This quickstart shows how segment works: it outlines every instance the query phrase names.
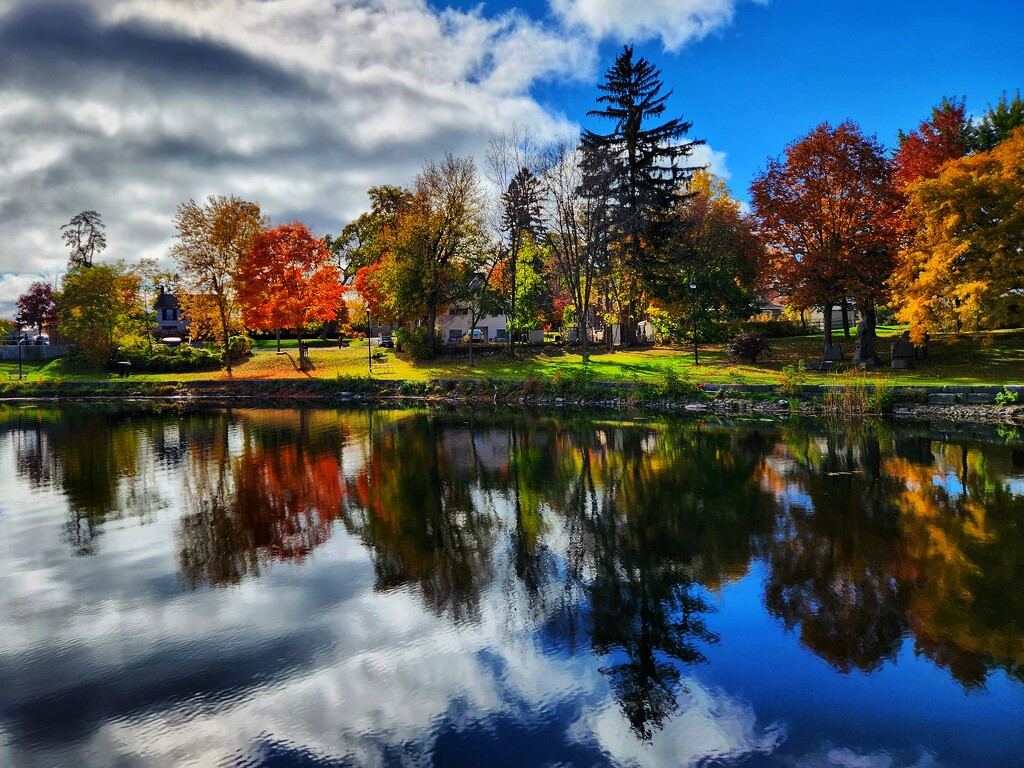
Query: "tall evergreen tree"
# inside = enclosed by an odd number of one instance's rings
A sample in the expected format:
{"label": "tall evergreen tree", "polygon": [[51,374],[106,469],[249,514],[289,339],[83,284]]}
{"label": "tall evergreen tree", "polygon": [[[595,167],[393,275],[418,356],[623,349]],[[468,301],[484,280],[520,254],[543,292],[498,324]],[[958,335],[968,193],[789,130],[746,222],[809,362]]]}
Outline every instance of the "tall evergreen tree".
{"label": "tall evergreen tree", "polygon": [[1014,129],[1024,124],[1024,103],[1018,90],[1012,101],[1008,100],[1006,92],[1003,93],[998,104],[993,108],[990,104],[988,109],[981,119],[973,128],[971,137],[972,149],[979,151],[988,151],[1009,138],[1013,133]]}
{"label": "tall evergreen tree", "polygon": [[[659,244],[661,236],[658,226],[680,194],[681,186],[697,168],[683,162],[703,140],[682,141],[693,125],[679,117],[651,125],[666,112],[666,103],[672,91],[662,93],[661,72],[643,57],[635,58],[633,48],[626,45],[606,74],[598,101],[603,106],[587,114],[613,121],[614,129],[606,135],[584,130],[582,138],[584,146],[605,149],[614,158],[612,175],[607,178],[607,193],[611,200],[614,235],[623,267],[643,280],[664,277],[667,271]],[[634,339],[633,319],[635,300],[630,300],[623,317],[623,341],[630,344]],[[584,183],[596,183],[596,179],[590,177]]]}
{"label": "tall evergreen tree", "polygon": [[[539,227],[540,207],[539,179],[526,167],[521,167],[501,196],[501,231],[507,239],[505,245],[506,249],[504,262],[510,287],[508,295],[508,318],[516,317],[516,297],[518,292],[517,277],[519,271],[520,255],[526,238],[537,235]],[[510,349],[514,349],[514,335],[510,333],[509,338]]]}

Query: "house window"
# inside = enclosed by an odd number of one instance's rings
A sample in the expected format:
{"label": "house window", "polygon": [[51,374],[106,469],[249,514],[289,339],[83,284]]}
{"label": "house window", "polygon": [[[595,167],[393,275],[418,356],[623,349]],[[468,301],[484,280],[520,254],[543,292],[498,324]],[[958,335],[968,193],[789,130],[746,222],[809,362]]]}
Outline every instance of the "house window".
{"label": "house window", "polygon": [[177,320],[177,310],[173,308],[166,308],[162,310],[163,314],[162,320],[167,321],[173,321]]}
{"label": "house window", "polygon": [[462,338],[463,332],[459,329],[449,329],[449,342],[458,342]]}
{"label": "house window", "polygon": [[507,329],[501,328],[496,330],[496,338],[499,340],[508,340]]}

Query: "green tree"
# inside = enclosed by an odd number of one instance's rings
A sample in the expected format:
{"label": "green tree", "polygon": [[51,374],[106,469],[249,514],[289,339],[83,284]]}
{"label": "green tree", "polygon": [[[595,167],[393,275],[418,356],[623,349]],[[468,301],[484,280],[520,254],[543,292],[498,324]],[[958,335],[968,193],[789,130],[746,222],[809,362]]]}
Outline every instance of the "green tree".
{"label": "green tree", "polygon": [[99,264],[91,267],[81,265],[74,268],[65,275],[58,300],[60,332],[74,344],[85,361],[94,368],[100,368],[110,360],[115,350],[115,345],[123,338],[135,336],[144,330],[144,320],[140,320],[139,277],[128,272],[123,266]]}
{"label": "green tree", "polygon": [[972,149],[979,151],[988,151],[1009,138],[1017,127],[1024,125],[1024,103],[1018,90],[1012,101],[1008,100],[1004,91],[996,107],[989,106],[987,111],[973,127],[970,136]]}
{"label": "green tree", "polygon": [[[642,281],[677,278],[664,262],[665,252],[659,247],[665,236],[660,224],[680,194],[681,186],[697,168],[681,164],[703,140],[681,141],[693,125],[676,117],[652,126],[651,121],[660,119],[666,109],[666,102],[672,91],[662,94],[661,72],[643,57],[635,58],[633,48],[626,45],[598,88],[604,93],[597,100],[605,106],[587,113],[614,122],[614,129],[606,135],[584,130],[582,141],[585,146],[604,149],[610,161],[611,174],[600,172],[585,179],[585,184],[600,184],[611,199],[611,222],[622,269]],[[623,320],[623,343],[630,344],[635,341],[634,319],[637,313],[638,295],[635,291],[622,302]]]}

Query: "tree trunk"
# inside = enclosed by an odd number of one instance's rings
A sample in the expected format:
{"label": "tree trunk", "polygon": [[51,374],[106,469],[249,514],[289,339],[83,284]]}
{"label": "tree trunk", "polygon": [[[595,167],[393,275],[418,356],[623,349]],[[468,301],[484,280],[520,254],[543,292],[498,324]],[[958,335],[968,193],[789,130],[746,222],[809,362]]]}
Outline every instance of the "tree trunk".
{"label": "tree trunk", "polygon": [[807,324],[806,313],[804,309],[800,309],[800,320],[803,332],[806,334],[807,330]]}
{"label": "tree trunk", "polygon": [[843,298],[841,303],[843,328],[845,339],[851,339],[850,327],[849,306],[847,298]]}
{"label": "tree trunk", "polygon": [[227,373],[229,377],[232,375],[232,368],[229,347],[230,333],[228,323],[226,307],[223,302],[219,302],[219,310],[222,322],[222,334],[224,359]]}
{"label": "tree trunk", "polygon": [[634,322],[634,318],[636,314],[636,304],[635,300],[630,300],[620,318],[620,341],[623,347],[633,347],[637,346],[637,340],[636,327]]}
{"label": "tree trunk", "polygon": [[824,344],[826,352],[833,346],[832,329],[832,318],[834,303],[830,301],[824,305],[824,316],[823,320],[824,334]]}
{"label": "tree trunk", "polygon": [[436,353],[434,342],[434,329],[436,322],[436,315],[437,309],[435,304],[431,303],[428,308],[427,323],[427,343],[428,357],[434,357]]}

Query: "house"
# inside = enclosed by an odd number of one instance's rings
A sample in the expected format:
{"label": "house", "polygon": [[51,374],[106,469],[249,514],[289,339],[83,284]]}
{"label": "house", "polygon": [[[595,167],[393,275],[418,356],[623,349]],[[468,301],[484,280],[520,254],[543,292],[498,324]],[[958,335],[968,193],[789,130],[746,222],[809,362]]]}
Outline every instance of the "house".
{"label": "house", "polygon": [[161,286],[154,305],[156,316],[156,324],[155,329],[160,336],[183,336],[187,334],[187,323],[182,319],[179,301],[175,295],[167,291]]}
{"label": "house", "polygon": [[[471,321],[471,313],[468,307],[456,305],[437,317],[437,328],[445,343],[459,343],[464,335],[470,331]],[[488,342],[508,342],[507,319],[505,315],[490,316],[486,315],[479,318],[474,327],[482,332],[482,338]]]}

